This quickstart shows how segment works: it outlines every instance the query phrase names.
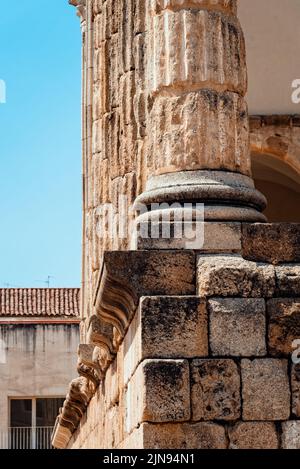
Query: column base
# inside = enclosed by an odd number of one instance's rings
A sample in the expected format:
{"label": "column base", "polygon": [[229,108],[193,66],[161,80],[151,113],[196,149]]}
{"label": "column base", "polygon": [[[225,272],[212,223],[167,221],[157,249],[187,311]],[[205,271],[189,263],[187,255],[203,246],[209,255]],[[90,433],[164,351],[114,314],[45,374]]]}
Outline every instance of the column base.
{"label": "column base", "polygon": [[[139,214],[136,221],[136,226],[132,236],[131,245],[132,249],[194,249],[206,251],[211,249],[208,237],[212,236],[215,241],[214,249],[222,245],[222,252],[228,251],[232,252],[236,251],[236,243],[223,246],[224,242],[220,238],[226,231],[228,238],[228,231],[227,226],[241,222],[267,222],[266,218],[262,212],[266,207],[267,202],[264,196],[256,190],[252,179],[239,173],[220,171],[197,170],[165,174],[150,178],[147,184],[146,191],[136,199],[135,207]],[[214,227],[212,231],[208,226]]]}
{"label": "column base", "polygon": [[[199,170],[195,171],[187,171],[165,174],[150,178],[146,187],[146,191],[137,198],[134,206],[138,210],[146,206],[148,209],[147,215],[144,211],[140,221],[151,220],[152,216],[156,212],[155,218],[157,219],[158,211],[162,211],[169,210],[171,214],[174,210],[173,204],[180,204],[184,209],[184,204],[204,204],[204,221],[236,221],[259,222],[267,222],[266,217],[261,213],[267,207],[267,200],[259,191],[255,189],[254,182],[250,177],[237,173],[221,171]],[[165,204],[160,207],[159,204]]]}

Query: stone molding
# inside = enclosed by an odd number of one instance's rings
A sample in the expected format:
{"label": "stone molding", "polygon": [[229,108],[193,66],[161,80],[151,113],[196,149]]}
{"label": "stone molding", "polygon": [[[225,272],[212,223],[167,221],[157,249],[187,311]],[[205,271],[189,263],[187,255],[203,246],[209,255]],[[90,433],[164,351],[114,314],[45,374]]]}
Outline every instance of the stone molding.
{"label": "stone molding", "polygon": [[100,379],[102,376],[101,370],[99,364],[93,358],[94,350],[95,346],[88,344],[80,344],[78,348],[78,354],[77,371],[80,376],[84,377],[92,382],[96,387],[100,384]]}
{"label": "stone molding", "polygon": [[[94,303],[96,314],[104,321],[109,323],[114,327],[119,338],[123,339],[138,305],[140,296],[170,294],[174,295],[187,294],[194,294],[194,253],[190,251],[181,252],[177,251],[115,251],[104,253],[102,272],[99,278]],[[186,275],[183,279],[181,268]],[[168,271],[168,278],[165,277]],[[165,272],[160,269],[164,268]]]}
{"label": "stone molding", "polygon": [[[221,171],[209,171],[201,170],[199,171],[186,171],[164,174],[150,178],[147,183],[146,190],[136,200],[135,205],[138,209],[139,204],[143,204],[149,206],[152,204],[170,203],[168,204],[178,203],[182,204],[186,201],[205,204],[204,209],[204,220],[215,220],[238,221],[242,219],[245,221],[266,221],[265,216],[260,212],[266,208],[267,204],[266,198],[260,192],[255,189],[253,180],[251,178],[238,173],[234,173]],[[151,213],[146,215],[146,219],[153,214],[154,208]],[[138,220],[143,221],[144,217],[142,214]],[[222,200],[223,204],[218,205]]]}
{"label": "stone molding", "polygon": [[70,383],[68,393],[56,421],[52,436],[52,443],[55,448],[62,449],[66,447],[72,435],[79,425],[81,419],[85,412],[90,401],[96,390],[95,384],[85,377],[80,377],[75,379]]}

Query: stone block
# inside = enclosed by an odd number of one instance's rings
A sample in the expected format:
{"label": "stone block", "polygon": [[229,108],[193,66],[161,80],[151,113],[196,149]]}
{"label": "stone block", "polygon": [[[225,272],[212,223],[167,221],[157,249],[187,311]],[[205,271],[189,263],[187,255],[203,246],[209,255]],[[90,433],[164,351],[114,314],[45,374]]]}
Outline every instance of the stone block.
{"label": "stone block", "polygon": [[296,264],[294,265],[290,264],[290,265],[277,266],[275,269],[276,275],[276,282],[277,286],[276,291],[276,296],[281,297],[300,297],[300,265]]}
{"label": "stone block", "polygon": [[185,358],[191,358],[204,356],[208,356],[208,341],[206,300],[195,297],[147,297],[142,299],[141,304],[141,329],[142,351],[143,358],[174,358],[178,357]]}
{"label": "stone block", "polygon": [[242,224],[242,236],[243,256],[247,259],[259,262],[270,262],[276,264],[286,262],[300,262],[300,224],[292,223],[262,223],[257,223],[255,224]]}
{"label": "stone block", "polygon": [[120,252],[111,251],[104,254],[104,261],[105,267],[108,273],[114,275],[120,282],[129,283],[136,291],[139,296],[162,295],[168,295],[172,296],[181,295],[191,295],[195,294],[195,256],[193,252],[182,252],[170,251],[162,252],[158,251]]}
{"label": "stone block", "polygon": [[195,297],[145,297],[141,299],[139,307],[124,339],[124,354],[125,384],[127,383],[137,366],[143,359],[156,358],[186,358],[204,357],[208,355],[208,330],[207,321],[206,300]]}
{"label": "stone block", "polygon": [[229,421],[238,419],[240,416],[240,409],[241,405],[240,398],[240,377],[237,365],[233,360],[209,359],[201,359],[192,361],[191,370],[191,385],[192,407],[192,421],[205,420],[221,420]]}
{"label": "stone block", "polygon": [[273,359],[257,359],[252,361],[244,358],[241,364],[242,380],[243,416],[244,420],[253,421],[266,421],[287,420],[290,415],[290,392],[289,381],[287,371],[287,360]]}
{"label": "stone block", "polygon": [[186,360],[145,360],[140,364],[135,373],[129,382],[125,396],[126,416],[126,431],[128,434],[135,428],[143,422],[178,422],[190,420],[190,394],[189,365]]}
{"label": "stone block", "polygon": [[255,356],[264,356],[266,353],[266,332],[265,301],[262,299],[223,299],[217,298],[209,301],[208,306],[209,312],[210,348],[214,356],[242,356],[246,357]]}
{"label": "stone block", "polygon": [[269,351],[272,356],[288,356],[294,352],[293,341],[300,338],[300,298],[296,299],[279,299],[272,299],[267,302],[267,312],[269,321],[268,332],[268,345]]}
{"label": "stone block", "polygon": [[101,318],[115,326],[121,336],[124,337],[138,305],[141,296],[165,295],[176,296],[195,294],[195,254],[191,251],[182,252],[178,251],[105,251],[103,258],[103,266],[96,290],[95,301],[95,309]]}
{"label": "stone block", "polygon": [[[143,238],[138,232],[137,241],[137,249],[185,249],[191,243],[195,243],[195,248],[201,252],[215,253],[237,253],[241,252],[241,223],[203,222],[178,222],[177,224],[173,222],[167,223],[160,222],[155,228],[155,232],[160,233],[160,237],[152,238]],[[161,236],[161,233],[171,234],[166,238]],[[198,238],[200,242],[196,245]],[[145,227],[148,224],[145,221]],[[197,234],[200,234],[199,239]],[[147,230],[151,233],[149,229]]]}
{"label": "stone block", "polygon": [[229,437],[230,443],[229,448],[232,449],[278,449],[278,436],[276,430],[275,424],[268,422],[239,422],[233,427],[229,429]]}
{"label": "stone block", "polygon": [[296,364],[292,366],[291,375],[291,379],[292,399],[292,412],[295,417],[300,418],[300,364]]}
{"label": "stone block", "polygon": [[149,449],[204,449],[227,449],[227,441],[224,427],[215,423],[201,422],[203,423],[161,424],[143,424],[144,442],[144,448]]}
{"label": "stone block", "polygon": [[290,421],[288,422],[284,422],[282,425],[282,448],[285,449],[300,449],[300,421]]}
{"label": "stone block", "polygon": [[197,275],[198,295],[202,297],[204,296],[209,297],[213,296],[220,297],[250,297],[254,298],[261,297],[273,297],[275,289],[275,270],[273,266],[246,261],[238,255],[226,255],[200,255],[198,258]]}

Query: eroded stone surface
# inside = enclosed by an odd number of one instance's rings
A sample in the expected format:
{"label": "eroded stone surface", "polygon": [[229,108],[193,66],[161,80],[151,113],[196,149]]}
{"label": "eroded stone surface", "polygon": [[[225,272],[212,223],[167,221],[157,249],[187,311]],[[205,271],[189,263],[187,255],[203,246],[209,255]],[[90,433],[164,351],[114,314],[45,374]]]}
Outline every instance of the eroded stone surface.
{"label": "eroded stone surface", "polygon": [[126,393],[124,405],[127,413],[125,426],[127,434],[143,422],[175,422],[188,421],[190,418],[190,396],[189,365],[187,361],[183,360],[144,360],[139,366],[135,373],[129,382]]}
{"label": "eroded stone surface", "polygon": [[243,416],[244,420],[255,421],[266,421],[287,420],[290,415],[290,392],[289,381],[287,371],[287,360],[273,359],[260,359],[252,360],[243,359],[241,364],[242,380]]}
{"label": "eroded stone surface", "polygon": [[300,418],[300,364],[296,364],[292,366],[291,374],[291,378],[292,400],[292,412],[295,417]]}
{"label": "eroded stone surface", "polygon": [[276,296],[280,297],[284,296],[290,297],[290,296],[294,297],[296,296],[300,297],[300,265],[298,264],[293,265],[292,263],[288,265],[279,266],[275,267],[277,288],[276,289]]}
{"label": "eroded stone surface", "polygon": [[[174,223],[176,222],[164,223],[165,222],[156,223],[152,222],[152,228],[154,233],[160,233],[160,237],[150,237],[146,238],[140,235],[145,231],[151,233],[151,228],[149,228],[149,222],[145,222],[141,226],[134,245],[138,250],[143,249],[159,249],[163,250],[172,249],[186,249],[194,241],[196,251],[211,253],[241,253],[241,223],[205,222],[184,222],[184,228],[182,222]],[[165,233],[164,238],[161,234]]]}
{"label": "eroded stone surface", "polygon": [[271,262],[275,264],[286,262],[300,262],[300,224],[290,223],[277,223],[263,224],[259,223],[253,224],[244,224],[242,226],[242,234],[243,256],[248,259],[259,262]]}
{"label": "eroded stone surface", "polygon": [[286,422],[282,424],[282,448],[285,449],[300,449],[300,421],[289,421],[291,422]]}
{"label": "eroded stone surface", "polygon": [[239,422],[233,427],[229,429],[230,449],[278,449],[278,436],[276,430],[275,424],[267,422]]}
{"label": "eroded stone surface", "polygon": [[143,299],[141,305],[141,318],[143,355],[146,357],[157,358],[173,358],[177,357],[188,358],[199,357],[208,355],[207,320],[206,301],[202,299],[194,297],[163,297],[157,298],[153,297]]}
{"label": "eroded stone surface", "polygon": [[233,297],[237,296],[244,297],[272,297],[275,290],[275,270],[273,266],[265,264],[259,264],[247,261],[237,255],[199,255],[197,267],[198,293],[201,296],[208,296]]}
{"label": "eroded stone surface", "polygon": [[190,416],[190,403],[189,380],[189,369],[188,362],[183,360],[146,360],[142,365],[145,378],[145,404],[143,416],[144,420],[157,422],[168,421],[182,421],[189,420]]}
{"label": "eroded stone surface", "polygon": [[233,360],[200,360],[192,361],[191,372],[192,417],[194,421],[201,420],[225,420],[229,421],[238,419],[240,415],[240,378],[238,368]]}
{"label": "eroded stone surface", "polygon": [[269,319],[268,336],[268,345],[270,354],[274,356],[288,356],[294,352],[293,344],[294,340],[300,339],[300,298],[296,299],[272,299],[267,302],[267,310]]}
{"label": "eroded stone surface", "polygon": [[136,313],[125,337],[123,345],[124,349],[124,385],[126,385],[137,366],[143,359],[150,358],[185,358],[204,357],[208,355],[208,334],[206,300],[195,297],[145,297],[141,299],[140,305]]}
{"label": "eroded stone surface", "polygon": [[220,356],[262,356],[266,354],[266,343],[265,336],[266,332],[265,301],[262,299],[218,299],[209,300],[210,345],[213,355]]}
{"label": "eroded stone surface", "polygon": [[224,427],[213,423],[204,422],[200,423],[167,424],[159,425],[143,424],[144,440],[144,448],[155,449],[163,448],[170,449],[176,449],[180,448],[185,449],[226,449],[227,445],[227,441]]}

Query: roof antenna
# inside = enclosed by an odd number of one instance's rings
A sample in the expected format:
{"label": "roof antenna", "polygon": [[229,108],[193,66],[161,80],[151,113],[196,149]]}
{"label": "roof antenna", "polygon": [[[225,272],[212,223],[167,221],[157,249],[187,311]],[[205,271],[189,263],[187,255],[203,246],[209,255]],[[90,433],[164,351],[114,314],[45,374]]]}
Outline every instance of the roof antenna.
{"label": "roof antenna", "polygon": [[50,283],[51,279],[55,279],[53,278],[55,277],[48,275],[47,280],[43,282],[47,285],[48,290],[50,287]]}

